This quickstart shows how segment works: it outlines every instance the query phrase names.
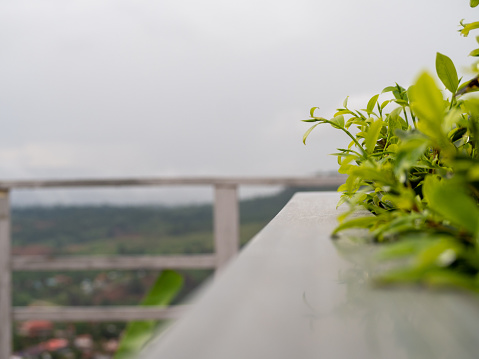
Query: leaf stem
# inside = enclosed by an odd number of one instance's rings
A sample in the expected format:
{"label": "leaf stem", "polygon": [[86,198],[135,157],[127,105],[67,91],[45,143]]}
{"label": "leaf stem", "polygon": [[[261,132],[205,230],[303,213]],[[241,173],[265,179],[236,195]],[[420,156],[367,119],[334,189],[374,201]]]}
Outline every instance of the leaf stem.
{"label": "leaf stem", "polygon": [[367,159],[367,153],[361,145],[353,135],[347,130],[343,127],[339,126],[335,123],[329,120],[324,119],[321,121],[323,121],[330,124],[334,127],[339,129],[346,133],[353,141],[360,150],[364,158]]}
{"label": "leaf stem", "polygon": [[403,111],[407,125],[409,128],[409,123],[407,113],[405,109],[405,107],[403,107]]}

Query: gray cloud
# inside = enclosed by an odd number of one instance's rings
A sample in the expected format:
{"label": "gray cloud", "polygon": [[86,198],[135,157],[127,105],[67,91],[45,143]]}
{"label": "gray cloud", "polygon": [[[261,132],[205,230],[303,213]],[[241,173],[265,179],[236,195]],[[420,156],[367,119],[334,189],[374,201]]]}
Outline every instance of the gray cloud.
{"label": "gray cloud", "polygon": [[471,62],[465,57],[474,45],[474,39],[461,39],[457,32],[459,19],[473,17],[467,1],[439,0],[393,2],[376,0],[310,1],[117,1],[19,1],[7,0],[0,3],[0,107],[3,126],[0,132],[0,178],[21,178],[190,175],[305,175],[336,168],[335,159],[327,155],[346,141],[330,128],[322,128],[314,134],[305,148],[300,140],[307,126],[299,121],[308,117],[309,107],[320,106],[323,114],[328,117],[347,95],[357,99],[366,99],[394,81],[409,85],[423,68],[433,69],[436,50],[447,54],[461,67]]}

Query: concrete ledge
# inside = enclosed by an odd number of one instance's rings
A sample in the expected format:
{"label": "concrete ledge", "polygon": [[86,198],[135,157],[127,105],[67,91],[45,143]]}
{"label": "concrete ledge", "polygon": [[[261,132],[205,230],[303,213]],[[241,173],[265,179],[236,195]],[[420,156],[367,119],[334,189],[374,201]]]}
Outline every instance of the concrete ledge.
{"label": "concrete ledge", "polygon": [[478,356],[479,330],[479,299],[463,293],[433,292],[409,288],[373,288],[368,279],[372,270],[369,258],[373,246],[354,243],[348,240],[332,241],[329,234],[336,224],[336,212],[337,193],[298,193],[267,227],[263,229],[240,254],[197,299],[195,306],[169,330],[152,342],[140,357],[145,358],[245,359],[338,358],[474,358]]}

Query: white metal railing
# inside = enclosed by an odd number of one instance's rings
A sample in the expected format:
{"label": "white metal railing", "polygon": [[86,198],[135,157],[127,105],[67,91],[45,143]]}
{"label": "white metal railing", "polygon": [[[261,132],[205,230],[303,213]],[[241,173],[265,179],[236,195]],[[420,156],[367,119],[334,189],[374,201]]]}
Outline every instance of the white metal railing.
{"label": "white metal railing", "polygon": [[[57,321],[82,320],[94,321],[119,320],[166,319],[177,317],[182,309],[181,305],[164,308],[145,308],[130,306],[106,307],[51,307],[47,308],[11,307],[11,271],[118,269],[220,269],[233,257],[237,254],[239,247],[239,219],[238,186],[293,186],[297,187],[312,186],[337,186],[344,182],[344,176],[332,175],[316,177],[262,177],[232,178],[210,177],[130,179],[54,180],[0,181],[0,359],[9,359],[11,355],[12,331],[13,320],[44,319]],[[48,256],[11,256],[10,217],[10,206],[9,193],[13,190],[24,189],[98,187],[153,186],[185,186],[214,186],[214,253],[205,255],[153,256],[91,256],[87,257],[75,256],[52,257]]]}

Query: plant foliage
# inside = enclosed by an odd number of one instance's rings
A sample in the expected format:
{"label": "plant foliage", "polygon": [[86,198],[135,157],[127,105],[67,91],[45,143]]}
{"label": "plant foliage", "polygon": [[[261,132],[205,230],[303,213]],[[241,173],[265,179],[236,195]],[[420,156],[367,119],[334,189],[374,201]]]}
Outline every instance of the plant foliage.
{"label": "plant foliage", "polygon": [[[379,101],[380,94],[376,94],[369,101],[365,109],[357,110],[348,107],[347,98],[331,119],[316,116],[317,108],[311,108],[311,118],[303,121],[315,123],[304,135],[303,143],[315,127],[321,124],[328,124],[344,133],[350,139],[350,143],[333,155],[338,157],[339,172],[348,175],[346,182],[339,189],[342,193],[340,204],[346,202],[350,204],[350,210],[340,216],[340,223],[333,234],[349,228],[367,228],[376,242],[391,242],[381,253],[381,257],[388,259],[402,257],[409,258],[401,268],[385,274],[379,279],[384,282],[417,282],[431,285],[452,286],[479,291],[479,100],[468,94],[479,89],[478,76],[462,84],[452,60],[447,55],[436,53],[436,71],[442,86],[427,72],[422,73],[414,84],[407,89],[397,84],[385,88],[381,93],[391,96],[389,100]],[[467,36],[471,30],[479,28],[479,22],[465,23],[461,21],[461,35]],[[366,209],[372,216],[350,218],[351,213]],[[479,1],[470,0],[470,7],[477,7]],[[479,57],[479,48],[469,54]]]}
{"label": "plant foliage", "polygon": [[[133,321],[128,324],[120,342],[119,347],[113,359],[130,359],[136,356],[144,346],[153,336],[157,328],[157,321],[153,320],[145,321]],[[173,299],[180,290],[183,284],[183,279],[181,275],[171,270],[163,270],[152,287],[140,305],[143,306],[167,306]]]}

